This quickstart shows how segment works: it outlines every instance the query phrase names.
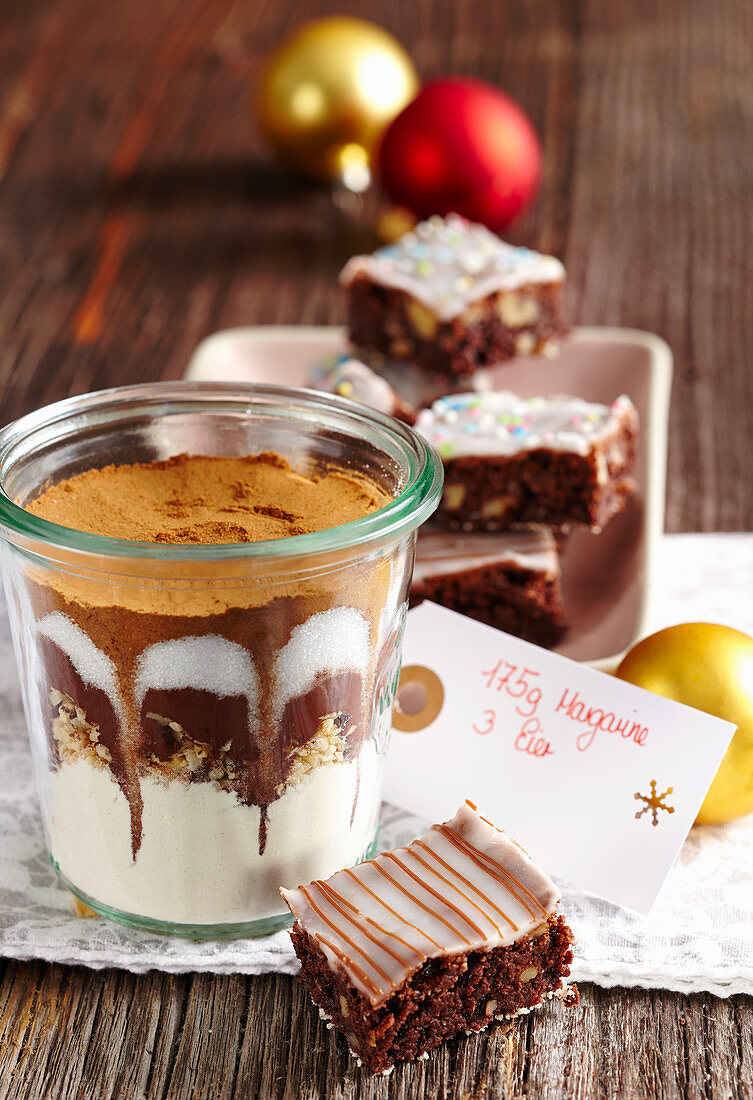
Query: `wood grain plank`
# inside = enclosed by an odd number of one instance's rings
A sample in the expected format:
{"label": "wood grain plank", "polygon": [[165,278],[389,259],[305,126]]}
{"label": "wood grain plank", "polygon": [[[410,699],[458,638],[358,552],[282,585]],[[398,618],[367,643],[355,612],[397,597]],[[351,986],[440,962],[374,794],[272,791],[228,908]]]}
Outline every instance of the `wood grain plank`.
{"label": "wood grain plank", "polygon": [[617,1096],[695,1097],[748,1096],[753,1052],[753,1008],[749,997],[725,1000],[657,991],[583,988],[581,1008],[569,1013],[551,1004],[529,1017],[451,1042],[417,1065],[397,1067],[388,1078],[376,1078],[355,1064],[341,1038],[327,1030],[296,981],[283,976],[221,978],[96,972],[11,962],[0,975],[0,1097],[119,1097],[182,1100],[195,1097],[333,1098],[379,1100],[416,1100],[421,1097],[574,1097],[591,1100]]}
{"label": "wood grain plank", "polygon": [[262,976],[249,982],[246,1007],[246,1026],[240,1047],[234,1095],[240,1099],[251,1096],[279,1096],[287,1076],[288,1051],[293,1043],[293,1028],[301,1008],[295,999],[300,993],[292,982],[279,981],[275,976]]}
{"label": "wood grain plank", "polygon": [[[145,23],[142,4],[130,2],[118,7],[103,40],[92,29],[79,40],[78,58],[67,52],[67,79],[75,78],[75,98],[66,98],[58,88],[17,154],[0,193],[0,327],[10,329],[11,345],[8,369],[0,356],[0,381],[8,379],[3,406],[7,417],[45,396],[49,399],[73,390],[107,382],[99,372],[125,370],[117,359],[129,359],[144,369],[144,337],[149,335],[155,312],[148,270],[132,271],[132,259],[149,220],[113,195],[113,183],[132,167],[140,147],[152,153],[154,140],[165,145],[173,114],[190,115],[191,100],[183,100],[180,74],[188,70],[184,85],[197,81],[190,62],[229,6],[204,2],[188,15],[176,0],[156,0]],[[114,281],[119,283],[115,307],[106,314],[108,336],[94,348],[76,339],[76,316],[94,284],[93,318],[106,304]],[[36,371],[45,353],[55,343],[54,366],[42,379]],[[184,257],[178,257],[173,269],[182,275],[175,290],[186,283]],[[133,51],[116,52],[118,43],[132,43]],[[149,362],[161,367],[159,354]],[[120,306],[128,316],[124,326]],[[188,336],[195,343],[195,329]]]}
{"label": "wood grain plank", "polygon": [[[100,993],[99,977],[90,971],[82,971],[77,981],[69,982],[71,972],[64,967],[36,964],[10,964],[8,968],[11,992],[15,989],[22,1005],[17,1036],[22,1042],[18,1049],[18,1058],[8,1077],[0,1075],[0,1081],[8,1083],[5,1095],[11,1100],[53,1094],[60,1100],[81,1096],[85,1054],[90,1042]],[[33,1013],[28,1014],[28,1007],[33,999]]]}
{"label": "wood grain plank", "polygon": [[17,145],[44,107],[45,101],[66,57],[91,19],[95,0],[70,0],[66,3],[44,4],[37,1],[26,6],[23,12],[4,11],[5,19],[12,19],[20,33],[0,36],[0,180],[6,172]]}
{"label": "wood grain plank", "polygon": [[166,1093],[167,1100],[178,1100],[187,1095],[201,1095],[210,1100],[225,1100],[233,1095],[237,1058],[245,1015],[245,993],[246,979],[240,976],[215,976],[196,974],[190,981],[180,1037],[174,1056],[171,1075]]}
{"label": "wood grain plank", "polygon": [[96,1040],[90,1043],[85,1055],[80,1092],[81,1097],[145,1097],[160,1017],[160,997],[153,995],[150,985],[160,985],[159,976],[143,982],[143,990],[123,971],[107,970],[98,975],[101,990],[96,1015]]}
{"label": "wood grain plank", "polygon": [[[146,1049],[144,1056],[149,1063],[149,1073],[144,1098],[164,1098],[173,1074],[173,1067],[185,1016],[191,976],[153,973],[132,980],[140,999],[158,1010],[158,1020],[152,1049]],[[121,1100],[127,1100],[127,1093],[123,1092]]]}

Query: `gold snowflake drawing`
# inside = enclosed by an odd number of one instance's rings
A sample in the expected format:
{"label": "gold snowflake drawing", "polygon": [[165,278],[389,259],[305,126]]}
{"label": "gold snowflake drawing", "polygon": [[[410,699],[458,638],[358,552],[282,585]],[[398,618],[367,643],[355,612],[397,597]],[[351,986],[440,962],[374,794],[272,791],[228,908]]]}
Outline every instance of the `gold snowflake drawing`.
{"label": "gold snowflake drawing", "polygon": [[669,794],[673,793],[673,787],[668,787],[662,794],[657,794],[656,789],[656,780],[651,780],[650,784],[651,792],[650,796],[641,794],[636,792],[634,796],[637,800],[644,802],[643,808],[634,815],[636,819],[641,817],[650,810],[652,815],[652,822],[653,826],[658,826],[658,811],[663,810],[670,814],[674,812],[674,807],[667,805],[664,801]]}

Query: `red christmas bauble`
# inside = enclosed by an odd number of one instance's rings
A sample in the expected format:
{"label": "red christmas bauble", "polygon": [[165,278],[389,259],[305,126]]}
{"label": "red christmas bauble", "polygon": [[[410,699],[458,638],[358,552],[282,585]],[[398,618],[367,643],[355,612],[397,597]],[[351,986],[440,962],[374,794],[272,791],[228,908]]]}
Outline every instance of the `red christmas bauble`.
{"label": "red christmas bauble", "polygon": [[392,200],[422,216],[455,212],[497,231],[503,228],[530,205],[537,192],[541,175],[541,148],[539,138],[528,116],[514,100],[488,83],[468,78],[453,78],[429,82],[387,128],[382,140],[378,162],[383,185]]}

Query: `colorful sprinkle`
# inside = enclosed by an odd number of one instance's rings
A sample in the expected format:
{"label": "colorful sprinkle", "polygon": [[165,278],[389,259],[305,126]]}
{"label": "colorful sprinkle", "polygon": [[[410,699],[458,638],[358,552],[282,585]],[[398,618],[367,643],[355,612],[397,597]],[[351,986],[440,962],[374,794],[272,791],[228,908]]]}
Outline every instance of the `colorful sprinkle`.
{"label": "colorful sprinkle", "polygon": [[[394,286],[411,294],[445,320],[459,316],[469,304],[501,289],[511,289],[525,284],[548,283],[564,276],[564,270],[557,259],[506,244],[484,226],[449,214],[446,218],[435,215],[419,224],[396,243],[388,245],[369,257],[356,257],[356,270],[372,272],[376,281],[386,286]],[[343,279],[348,283],[347,268]]]}
{"label": "colorful sprinkle", "polygon": [[489,391],[484,393],[472,392],[448,395],[420,413],[416,428],[438,446],[443,457],[483,453],[513,454],[522,451],[545,447],[586,455],[591,448],[594,437],[614,423],[614,417],[621,417],[631,406],[628,399],[619,401],[610,406],[587,403],[581,399],[562,396],[547,398],[525,399],[509,391]]}
{"label": "colorful sprinkle", "polygon": [[473,275],[477,275],[483,270],[487,263],[486,257],[480,252],[468,252],[461,255],[460,260],[461,265],[466,272]]}

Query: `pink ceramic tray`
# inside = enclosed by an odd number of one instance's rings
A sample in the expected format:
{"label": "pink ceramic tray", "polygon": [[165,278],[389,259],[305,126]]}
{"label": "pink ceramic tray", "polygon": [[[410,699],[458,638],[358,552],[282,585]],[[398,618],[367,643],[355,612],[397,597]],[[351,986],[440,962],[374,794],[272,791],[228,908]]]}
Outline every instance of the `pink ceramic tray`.
{"label": "pink ceramic tray", "polygon": [[[654,335],[620,328],[580,328],[562,346],[559,358],[517,360],[494,369],[495,385],[529,396],[564,393],[607,404],[623,392],[632,399],[640,415],[642,430],[636,477],[639,491],[626,510],[611,521],[600,535],[578,530],[569,535],[562,557],[563,590],[571,628],[559,650],[568,656],[607,668],[614,666],[619,657],[646,629],[656,543],[663,529],[668,411],[673,359],[666,343]],[[305,386],[311,365],[322,356],[345,351],[344,331],[336,327],[261,326],[223,331],[203,340],[189,363],[185,377],[197,380],[248,381]]]}

